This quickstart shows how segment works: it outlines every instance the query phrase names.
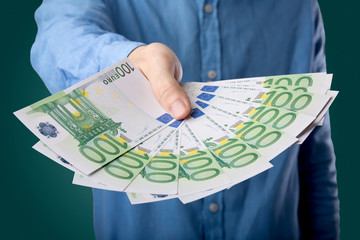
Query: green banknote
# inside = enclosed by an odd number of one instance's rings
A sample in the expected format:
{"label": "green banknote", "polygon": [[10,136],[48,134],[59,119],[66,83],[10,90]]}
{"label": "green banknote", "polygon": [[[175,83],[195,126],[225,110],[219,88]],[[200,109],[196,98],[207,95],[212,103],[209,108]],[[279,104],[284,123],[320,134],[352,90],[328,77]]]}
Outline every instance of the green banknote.
{"label": "green banknote", "polygon": [[226,186],[231,183],[231,181],[219,165],[214,157],[204,144],[194,133],[194,132],[186,122],[181,126],[180,149],[180,159],[179,174],[178,195],[186,195],[195,193],[221,186]]}
{"label": "green banknote", "polygon": [[154,156],[146,166],[140,173],[125,190],[126,192],[137,193],[165,194],[177,194],[178,184],[179,162],[180,146],[179,131],[176,132],[169,140],[160,150],[157,155]]}
{"label": "green banknote", "polygon": [[248,87],[260,89],[265,88],[279,89],[291,91],[298,91],[320,93],[326,93],[330,89],[332,78],[332,74],[320,73],[307,73],[305,74],[283,75],[276,76],[260,77],[250,78],[236,79],[226,80],[214,82],[200,83],[184,83],[182,84],[185,90],[190,91],[202,90],[203,91],[211,91],[215,87],[219,88],[226,87]]}
{"label": "green banknote", "polygon": [[321,111],[313,122],[296,137],[299,139],[298,143],[303,143],[303,142],[310,134],[314,129],[317,126],[322,125],[323,121],[324,121],[324,117],[330,106],[335,99],[336,97],[339,92],[337,91],[328,91],[328,95],[330,96],[330,100],[329,100]]}
{"label": "green banknote", "polygon": [[59,155],[85,174],[89,174],[100,168],[153,135],[159,132],[173,120],[170,115],[166,113],[157,101],[146,78],[133,65],[129,60],[125,59],[71,87],[18,111],[14,113],[23,123],[31,131],[43,142]]}

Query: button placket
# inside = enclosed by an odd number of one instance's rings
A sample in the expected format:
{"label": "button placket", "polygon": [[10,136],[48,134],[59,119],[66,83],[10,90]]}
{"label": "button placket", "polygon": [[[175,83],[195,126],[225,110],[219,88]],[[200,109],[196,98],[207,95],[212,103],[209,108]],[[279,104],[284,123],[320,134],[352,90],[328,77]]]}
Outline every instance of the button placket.
{"label": "button placket", "polygon": [[207,0],[203,2],[201,13],[201,25],[200,36],[201,58],[201,66],[202,70],[201,77],[201,81],[213,81],[221,79],[221,61],[220,32],[217,9],[218,5],[218,0]]}

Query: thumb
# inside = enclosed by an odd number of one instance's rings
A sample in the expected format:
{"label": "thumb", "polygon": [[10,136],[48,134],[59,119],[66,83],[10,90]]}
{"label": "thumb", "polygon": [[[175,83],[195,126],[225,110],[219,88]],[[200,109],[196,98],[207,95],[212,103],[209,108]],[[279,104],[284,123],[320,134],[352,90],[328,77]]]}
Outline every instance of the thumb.
{"label": "thumb", "polygon": [[160,43],[153,43],[146,46],[141,46],[137,48],[131,53],[129,55],[130,60],[135,64],[146,77],[151,85],[156,98],[166,111],[170,113],[175,119],[180,120],[185,118],[190,113],[190,101],[185,91],[180,87],[179,82],[182,76],[182,68],[181,64],[173,51],[165,45]]}
{"label": "thumb", "polygon": [[183,119],[189,114],[190,110],[190,101],[186,93],[175,78],[173,73],[169,71],[162,71],[156,78],[150,77],[149,81],[152,87],[154,93],[159,102],[164,108],[167,111],[176,119],[179,120]]}

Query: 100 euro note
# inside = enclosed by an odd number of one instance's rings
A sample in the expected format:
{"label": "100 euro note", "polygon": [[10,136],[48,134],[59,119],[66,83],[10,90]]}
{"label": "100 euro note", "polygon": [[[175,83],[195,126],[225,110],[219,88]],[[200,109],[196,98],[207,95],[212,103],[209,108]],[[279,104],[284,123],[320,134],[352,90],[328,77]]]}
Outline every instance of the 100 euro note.
{"label": "100 euro note", "polygon": [[159,132],[174,119],[167,114],[157,101],[146,78],[133,65],[129,60],[125,59],[88,78],[71,87],[53,95],[14,113],[30,131],[34,133],[38,138],[59,155],[85,174],[89,174],[100,168],[153,135]]}
{"label": "100 euro note", "polygon": [[[130,186],[126,189],[129,200],[132,204],[137,204],[153,202],[177,198],[179,165],[180,141],[180,128],[175,134],[163,147],[158,154],[154,157],[154,161],[150,162],[146,167],[149,170],[145,170],[143,174],[137,176],[141,179],[136,182],[136,179],[132,182]],[[155,181],[146,178],[148,174],[153,174]]]}
{"label": "100 euro note", "polygon": [[250,78],[234,79],[212,82],[202,83],[198,82],[194,83],[183,83],[182,86],[189,91],[200,89],[206,91],[208,87],[206,86],[225,87],[237,87],[235,86],[244,87],[266,88],[279,89],[293,91],[315,92],[320,93],[326,93],[330,88],[332,80],[332,74],[320,73],[307,73],[305,74],[281,75],[275,76],[271,76]]}
{"label": "100 euro note", "polygon": [[157,155],[154,156],[146,166],[140,173],[132,182],[126,189],[126,192],[139,193],[164,194],[177,194],[178,190],[179,157],[180,151],[180,134],[178,130],[169,140],[160,150]]}
{"label": "100 euro note", "polygon": [[185,120],[185,122],[180,129],[181,129],[180,146],[180,159],[179,174],[178,195],[187,195],[211,189],[215,187],[226,186],[232,183],[230,179],[224,172],[213,155],[203,142],[194,132],[190,127]]}
{"label": "100 euro note", "polygon": [[304,142],[304,141],[311,133],[315,128],[316,126],[320,126],[323,124],[325,116],[328,111],[329,108],[337,96],[339,92],[337,91],[328,91],[328,93],[327,93],[330,97],[330,99],[326,104],[324,107],[317,116],[315,120],[305,129],[301,132],[299,136],[296,137],[298,138],[300,144]]}

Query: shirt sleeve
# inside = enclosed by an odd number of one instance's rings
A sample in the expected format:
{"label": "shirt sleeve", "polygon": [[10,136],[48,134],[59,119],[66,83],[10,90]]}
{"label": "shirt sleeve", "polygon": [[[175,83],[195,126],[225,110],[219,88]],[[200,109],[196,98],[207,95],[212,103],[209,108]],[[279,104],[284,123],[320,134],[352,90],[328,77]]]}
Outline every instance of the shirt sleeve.
{"label": "shirt sleeve", "polygon": [[112,20],[112,14],[111,7],[107,1],[97,0],[84,0],[80,1],[68,0],[44,0],[42,4],[37,10],[35,14],[35,19],[38,26],[38,31],[35,42],[32,47],[31,52],[31,61],[32,65],[44,82],[51,93],[55,93],[76,83],[128,56],[131,51],[143,43],[131,41],[119,34],[115,33],[114,24]]}
{"label": "shirt sleeve", "polygon": [[323,126],[318,126],[301,146],[299,157],[300,185],[300,192],[299,215],[302,239],[339,239],[339,207],[338,192],[336,176],[335,158],[333,144],[331,138],[329,114],[326,114]]}
{"label": "shirt sleeve", "polygon": [[[299,156],[300,194],[299,211],[299,218],[301,230],[301,239],[339,239],[339,234],[340,230],[339,223],[339,208],[338,191],[336,175],[335,157],[333,145],[331,138],[331,132],[329,114],[327,112],[323,125],[315,128],[313,132],[301,146]],[[316,0],[313,0],[314,33],[313,38],[313,55],[312,68],[313,72],[326,72],[326,66],[324,49],[325,39],[323,24],[319,7]]]}

